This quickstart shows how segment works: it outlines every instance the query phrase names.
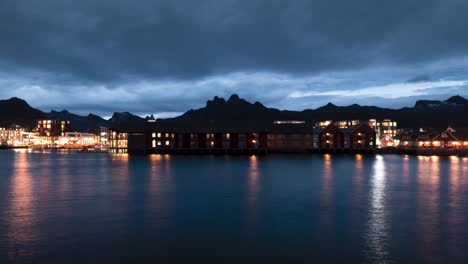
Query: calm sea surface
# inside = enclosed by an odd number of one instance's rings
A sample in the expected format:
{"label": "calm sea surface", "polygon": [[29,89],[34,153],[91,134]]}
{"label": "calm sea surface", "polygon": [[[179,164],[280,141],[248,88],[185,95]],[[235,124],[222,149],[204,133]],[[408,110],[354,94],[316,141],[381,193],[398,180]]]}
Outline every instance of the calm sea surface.
{"label": "calm sea surface", "polygon": [[22,151],[0,151],[0,263],[193,263],[202,261],[215,263],[468,263],[468,158],[455,158],[386,156],[334,156],[326,155],[300,156],[228,157],[155,155],[138,157],[87,153],[30,153]]}

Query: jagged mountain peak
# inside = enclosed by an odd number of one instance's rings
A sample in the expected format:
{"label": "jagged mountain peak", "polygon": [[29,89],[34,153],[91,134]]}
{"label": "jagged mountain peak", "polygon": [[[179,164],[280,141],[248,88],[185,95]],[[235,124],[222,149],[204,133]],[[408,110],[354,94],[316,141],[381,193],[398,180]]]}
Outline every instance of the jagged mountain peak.
{"label": "jagged mountain peak", "polygon": [[112,116],[109,120],[109,121],[114,122],[118,122],[135,121],[142,121],[145,119],[129,112],[114,112]]}
{"label": "jagged mountain peak", "polygon": [[468,100],[461,96],[457,95],[453,96],[448,99],[444,101],[436,100],[418,100],[415,105],[416,108],[431,108],[445,106],[447,106],[468,105]]}
{"label": "jagged mountain peak", "polygon": [[231,103],[232,103],[240,101],[242,99],[238,96],[240,95],[234,94],[233,94],[229,97],[228,102]]}
{"label": "jagged mountain peak", "polygon": [[456,95],[451,97],[445,101],[446,103],[457,104],[467,104],[468,102],[468,100],[463,97],[459,95]]}

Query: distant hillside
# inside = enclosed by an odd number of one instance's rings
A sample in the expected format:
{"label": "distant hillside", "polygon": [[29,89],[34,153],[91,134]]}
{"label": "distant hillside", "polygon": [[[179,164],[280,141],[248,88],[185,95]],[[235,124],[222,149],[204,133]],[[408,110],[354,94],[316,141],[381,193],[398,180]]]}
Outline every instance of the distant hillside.
{"label": "distant hillside", "polygon": [[87,116],[82,116],[71,113],[65,110],[59,111],[61,112],[53,111],[45,114],[47,118],[52,119],[70,120],[70,131],[92,131],[96,128],[100,126],[109,126],[109,121],[102,118],[96,115],[90,114]]}
{"label": "distant hillside", "polygon": [[392,119],[398,121],[400,127],[411,128],[428,127],[443,128],[449,125],[456,127],[468,127],[468,100],[460,96],[454,96],[444,101],[426,101],[422,100],[417,102],[414,107],[407,107],[399,109],[390,109],[373,106],[362,106],[355,104],[348,106],[337,106],[330,103],[314,110],[310,109],[302,111],[283,111],[273,108],[268,108],[258,102],[250,103],[236,95],[232,95],[227,101],[225,99],[216,97],[212,100],[208,101],[205,107],[195,110],[190,110],[178,117],[169,119],[175,121],[204,120],[293,120],[291,119],[310,121],[352,119],[367,120],[372,118],[379,119]]}
{"label": "distant hillside", "polygon": [[36,120],[46,117],[42,111],[33,108],[25,101],[18,98],[14,97],[7,100],[0,100],[0,126],[3,127],[9,126],[15,124],[30,128],[35,126]]}
{"label": "distant hillside", "polygon": [[86,116],[82,116],[71,113],[66,110],[58,111],[52,111],[48,113],[45,113],[37,109],[32,108],[26,101],[18,98],[13,98],[5,100],[0,100],[0,127],[7,127],[16,124],[29,128],[34,128],[38,119],[55,119],[70,120],[70,131],[76,131],[91,132],[100,126],[112,127],[119,129],[137,128],[141,129],[144,125],[145,119],[127,112],[123,113],[115,113],[108,121],[99,116],[92,114]]}

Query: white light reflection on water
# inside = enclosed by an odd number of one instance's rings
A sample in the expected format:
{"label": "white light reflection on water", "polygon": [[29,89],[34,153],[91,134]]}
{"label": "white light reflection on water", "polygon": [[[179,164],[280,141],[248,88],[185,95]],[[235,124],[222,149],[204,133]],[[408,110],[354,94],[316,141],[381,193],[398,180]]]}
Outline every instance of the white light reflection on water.
{"label": "white light reflection on water", "polygon": [[385,198],[385,188],[386,180],[385,161],[383,156],[377,155],[373,168],[373,172],[370,181],[370,216],[368,226],[368,230],[365,235],[367,246],[367,258],[372,263],[389,263],[389,253],[387,247],[387,241],[388,237],[387,228]]}

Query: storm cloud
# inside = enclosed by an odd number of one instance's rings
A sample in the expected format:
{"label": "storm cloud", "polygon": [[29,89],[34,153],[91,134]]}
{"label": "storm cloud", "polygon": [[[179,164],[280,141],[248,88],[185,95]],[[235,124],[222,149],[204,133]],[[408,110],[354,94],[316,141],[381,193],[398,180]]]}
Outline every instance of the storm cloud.
{"label": "storm cloud", "polygon": [[[83,113],[92,111],[105,115],[113,111],[132,111],[140,114],[153,113],[172,115],[203,104],[206,99],[215,95],[226,96],[233,92],[252,100],[259,100],[271,106],[292,109],[315,107],[327,101],[342,103],[369,102],[368,98],[386,106],[400,106],[394,99],[416,97],[427,98],[447,96],[453,93],[468,95],[468,73],[464,72],[468,64],[468,32],[465,19],[468,2],[464,0],[404,0],[386,1],[364,0],[348,1],[340,0],[251,0],[247,1],[231,0],[169,1],[141,0],[137,1],[123,0],[1,0],[0,8],[0,97],[17,96],[30,100],[32,104],[44,109],[65,108]],[[395,94],[379,93],[379,89],[383,89],[395,88]]]}

